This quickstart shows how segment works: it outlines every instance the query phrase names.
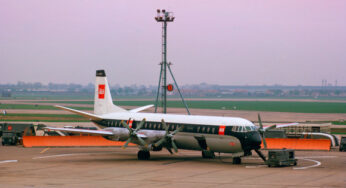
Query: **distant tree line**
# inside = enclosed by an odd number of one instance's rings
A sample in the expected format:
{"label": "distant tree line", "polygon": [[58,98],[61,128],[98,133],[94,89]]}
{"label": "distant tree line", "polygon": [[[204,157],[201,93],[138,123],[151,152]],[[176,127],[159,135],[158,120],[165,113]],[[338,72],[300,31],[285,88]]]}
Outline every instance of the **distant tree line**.
{"label": "distant tree line", "polygon": [[[323,86],[325,87],[317,86],[286,86],[280,85],[244,86],[221,85],[201,83],[202,84],[182,85],[181,89],[185,97],[311,97],[315,98],[322,97],[346,97],[346,86]],[[10,97],[14,94],[39,94],[43,95],[52,94],[59,94],[63,95],[67,94],[76,95],[87,95],[94,96],[94,84],[90,83],[85,85],[71,83],[67,84],[62,84],[52,83],[44,84],[37,82],[33,83],[19,82],[16,84],[0,84],[0,92],[3,97]],[[126,86],[114,85],[111,88],[111,94],[118,96],[146,96],[155,97],[157,90],[157,86],[133,85]],[[178,97],[178,93],[176,89],[171,92],[167,94],[172,97]]]}

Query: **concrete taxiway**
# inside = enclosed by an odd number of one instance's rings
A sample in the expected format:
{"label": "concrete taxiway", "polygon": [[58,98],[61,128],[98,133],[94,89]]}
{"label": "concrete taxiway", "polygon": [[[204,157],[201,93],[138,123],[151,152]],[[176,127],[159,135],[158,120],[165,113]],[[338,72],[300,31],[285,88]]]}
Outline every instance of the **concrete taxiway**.
{"label": "concrete taxiway", "polygon": [[243,163],[239,165],[233,165],[230,155],[224,154],[214,159],[201,159],[200,152],[180,150],[178,154],[170,155],[167,151],[151,152],[152,159],[148,161],[137,161],[137,147],[131,147],[124,150],[117,147],[58,148],[24,148],[20,146],[0,147],[0,187],[199,187],[314,187],[346,187],[346,153],[334,151],[329,152],[319,151],[297,151],[298,166],[292,167],[268,168],[256,154],[250,157],[243,158]]}

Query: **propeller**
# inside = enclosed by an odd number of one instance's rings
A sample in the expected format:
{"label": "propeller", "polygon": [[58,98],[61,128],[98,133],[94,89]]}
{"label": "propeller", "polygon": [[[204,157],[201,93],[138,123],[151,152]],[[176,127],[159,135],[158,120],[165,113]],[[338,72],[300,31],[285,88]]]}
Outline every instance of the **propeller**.
{"label": "propeller", "polygon": [[166,124],[164,120],[162,118],[162,122],[161,120],[164,130],[165,128],[165,135],[158,141],[153,145],[157,147],[158,147],[164,143],[165,142],[170,143],[171,147],[167,147],[166,147],[168,151],[172,154],[174,153],[172,152],[171,149],[172,146],[173,148],[176,153],[178,152],[178,148],[175,143],[173,137],[174,135],[180,131],[182,131],[183,127],[183,126],[180,127],[171,133],[169,132],[169,128]]}
{"label": "propeller", "polygon": [[122,148],[125,149],[128,145],[133,139],[134,138],[138,140],[141,146],[147,146],[147,144],[140,136],[139,137],[137,133],[141,128],[144,124],[146,120],[145,117],[138,125],[135,129],[130,128],[130,127],[126,122],[122,121],[121,122],[121,123],[124,127],[128,129],[129,133],[129,137],[125,143]]}
{"label": "propeller", "polygon": [[258,129],[262,137],[263,143],[265,150],[267,147],[267,142],[266,144],[265,133],[264,135],[265,131],[266,130],[264,130],[260,115],[259,113],[258,116],[259,127],[260,125],[259,129]]}

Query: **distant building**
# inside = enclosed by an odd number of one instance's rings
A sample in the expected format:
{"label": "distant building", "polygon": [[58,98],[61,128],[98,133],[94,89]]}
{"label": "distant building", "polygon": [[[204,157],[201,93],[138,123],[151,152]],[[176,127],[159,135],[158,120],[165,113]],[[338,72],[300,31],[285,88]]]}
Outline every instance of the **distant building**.
{"label": "distant building", "polygon": [[11,90],[6,90],[2,91],[2,97],[11,97],[12,95]]}

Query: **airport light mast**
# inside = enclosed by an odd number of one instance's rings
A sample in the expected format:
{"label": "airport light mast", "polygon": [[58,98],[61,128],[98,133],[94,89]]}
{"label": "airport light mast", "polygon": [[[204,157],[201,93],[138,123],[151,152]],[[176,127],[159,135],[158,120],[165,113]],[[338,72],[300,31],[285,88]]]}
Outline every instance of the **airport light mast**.
{"label": "airport light mast", "polygon": [[188,114],[190,115],[189,109],[188,109],[187,105],[184,100],[177,83],[173,75],[172,71],[170,67],[171,63],[167,63],[167,23],[169,22],[173,22],[175,18],[172,12],[168,12],[164,9],[162,10],[158,9],[157,11],[157,15],[155,18],[156,21],[162,23],[162,61],[160,64],[161,67],[158,87],[156,99],[155,104],[155,114],[157,111],[159,101],[160,89],[161,91],[161,98],[163,113],[167,113],[167,92],[168,88],[167,83],[167,68],[168,68],[177,89]]}

